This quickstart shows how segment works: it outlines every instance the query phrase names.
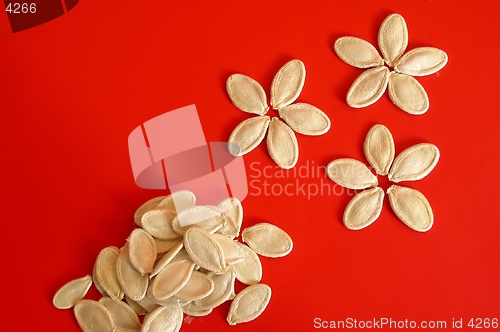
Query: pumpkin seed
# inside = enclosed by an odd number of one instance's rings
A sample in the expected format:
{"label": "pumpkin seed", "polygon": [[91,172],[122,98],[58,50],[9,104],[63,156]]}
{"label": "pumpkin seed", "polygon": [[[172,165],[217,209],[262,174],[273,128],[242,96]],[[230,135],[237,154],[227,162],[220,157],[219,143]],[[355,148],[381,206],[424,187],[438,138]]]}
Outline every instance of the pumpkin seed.
{"label": "pumpkin seed", "polygon": [[138,208],[134,214],[134,221],[137,226],[142,227],[142,223],[141,222],[143,214],[150,210],[155,209],[159,202],[163,200],[166,196],[160,196],[151,199],[144,203]]}
{"label": "pumpkin seed", "polygon": [[210,309],[206,310],[198,308],[193,302],[181,307],[183,312],[187,315],[195,317],[198,317],[205,316],[211,313],[213,309]]}
{"label": "pumpkin seed", "polygon": [[422,143],[409,147],[398,155],[395,160],[388,175],[389,180],[393,182],[410,181],[420,180],[429,174],[436,165],[440,156],[439,150],[435,145],[427,143]]}
{"label": "pumpkin seed", "polygon": [[201,299],[211,294],[214,289],[214,282],[207,276],[201,272],[193,271],[192,275],[188,281],[175,295],[177,297],[182,300],[187,301],[193,301]]}
{"label": "pumpkin seed", "polygon": [[181,327],[183,319],[183,313],[180,307],[174,306],[167,306],[163,307],[159,307],[145,317],[143,324],[142,332],[178,332]]}
{"label": "pumpkin seed", "polygon": [[343,218],[344,225],[349,229],[354,230],[359,230],[368,226],[378,218],[382,210],[383,204],[384,192],[380,187],[376,187],[361,192],[355,195],[348,204],[345,210]]}
{"label": "pumpkin seed", "polygon": [[364,153],[369,163],[376,171],[380,175],[387,175],[394,159],[395,151],[394,141],[392,135],[388,129],[388,128],[380,124],[376,124],[368,132],[364,142]]}
{"label": "pumpkin seed", "polygon": [[157,208],[161,208],[170,210],[178,213],[182,211],[195,206],[196,204],[196,198],[193,192],[186,190],[182,190],[173,193],[170,195],[166,196],[163,200],[158,203]]}
{"label": "pumpkin seed", "polygon": [[270,156],[281,168],[288,169],[293,168],[297,162],[298,158],[298,145],[296,137],[293,131],[285,124],[277,118],[275,116],[270,122],[267,140],[267,145]]}
{"label": "pumpkin seed", "polygon": [[133,230],[129,238],[129,244],[130,262],[135,269],[142,274],[152,273],[156,258],[156,245],[152,236],[147,233],[142,229],[138,228]]}
{"label": "pumpkin seed", "polygon": [[132,308],[137,315],[145,315],[148,311],[144,308],[137,302],[131,299],[127,296],[125,296],[125,300],[128,305]]}
{"label": "pumpkin seed", "polygon": [[152,278],[158,274],[163,268],[169,264],[172,260],[179,252],[183,247],[183,241],[179,241],[171,250],[163,255],[156,263],[154,267],[154,269],[148,277]]}
{"label": "pumpkin seed", "polygon": [[209,232],[201,228],[193,226],[185,233],[184,240],[184,247],[194,263],[217,274],[220,274],[224,272],[226,268],[224,253],[221,246]]}
{"label": "pumpkin seed", "polygon": [[378,43],[383,56],[388,66],[393,67],[395,62],[404,54],[408,44],[408,32],[406,23],[403,17],[398,14],[391,14],[383,21],[380,27],[378,37]]}
{"label": "pumpkin seed", "polygon": [[341,60],[352,66],[359,68],[369,68],[384,65],[384,60],[380,56],[375,48],[371,44],[364,40],[356,37],[347,36],[337,39],[334,45],[334,50]]}
{"label": "pumpkin seed", "polygon": [[411,76],[395,73],[391,73],[389,80],[388,87],[389,96],[392,102],[401,109],[410,114],[415,115],[420,115],[425,113],[429,107],[429,99],[425,90],[421,84],[416,79]]}
{"label": "pumpkin seed", "polygon": [[162,301],[158,300],[157,299],[156,303],[161,306],[172,306],[181,307],[189,304],[193,301],[187,301],[179,299],[177,296],[174,295]]}
{"label": "pumpkin seed", "polygon": [[227,79],[226,87],[229,97],[234,105],[239,109],[245,112],[261,115],[265,114],[268,110],[266,93],[262,87],[258,82],[247,76],[242,74],[233,74]]}
{"label": "pumpkin seed", "polygon": [[115,300],[122,300],[124,293],[117,279],[116,270],[117,260],[120,252],[119,248],[112,246],[102,249],[99,253],[94,266],[94,271],[93,275],[94,279],[94,283],[102,294],[110,297]]}
{"label": "pumpkin seed", "polygon": [[179,235],[172,229],[172,223],[175,217],[176,217],[176,213],[173,211],[165,209],[154,209],[145,213],[141,219],[142,227],[144,230],[154,237],[163,240],[169,240],[178,239]]}
{"label": "pumpkin seed", "polygon": [[290,253],[293,247],[293,243],[292,240],[288,234],[277,226],[267,223],[260,223],[245,229],[242,233],[242,240],[247,243],[250,248],[260,255],[268,257],[283,257]]}
{"label": "pumpkin seed", "polygon": [[246,252],[247,256],[242,262],[233,265],[233,269],[235,270],[237,279],[244,284],[248,285],[255,284],[259,283],[262,277],[262,267],[261,262],[257,254],[250,248],[246,245],[241,243],[236,243]]}
{"label": "pumpkin seed", "polygon": [[195,206],[179,213],[172,222],[172,228],[176,233],[183,236],[192,224],[210,231],[214,229],[222,227],[222,219],[220,213],[212,208],[205,206]]}
{"label": "pumpkin seed", "polygon": [[386,89],[390,75],[388,68],[384,66],[380,66],[364,71],[352,84],[347,93],[346,100],[349,106],[356,108],[360,108],[368,106],[376,102],[382,96]]}
{"label": "pumpkin seed", "polygon": [[168,264],[157,276],[156,276],[148,290],[148,296],[154,301],[162,301],[167,299],[175,294],[186,285],[193,271],[194,265],[192,262],[185,260]]}
{"label": "pumpkin seed", "polygon": [[246,251],[239,246],[238,246],[237,242],[224,235],[220,234],[212,234],[213,238],[218,242],[222,249],[224,254],[226,265],[231,265],[236,264],[243,261],[246,257]]}
{"label": "pumpkin seed", "polygon": [[106,307],[102,304],[96,301],[90,300],[82,300],[75,305],[74,310],[74,314],[79,325],[84,332],[113,332],[116,330],[116,326],[110,313]]}
{"label": "pumpkin seed", "polygon": [[426,232],[432,227],[434,219],[433,213],[429,203],[425,196],[415,189],[393,185],[387,191],[391,207],[398,218],[409,227],[420,232]]}
{"label": "pumpkin seed", "polygon": [[342,159],[337,159],[329,163],[327,167],[327,175],[331,180],[344,187],[352,189],[363,189],[377,186],[378,182],[377,177],[369,170],[365,164],[357,160],[349,158],[340,158]]}
{"label": "pumpkin seed", "polygon": [[327,132],[330,128],[330,119],[324,112],[312,105],[304,103],[297,103],[284,107],[279,110],[279,115],[292,129],[301,134],[313,136],[321,135]]}
{"label": "pumpkin seed", "polygon": [[223,226],[216,232],[223,234],[231,238],[235,238],[239,235],[242,223],[243,217],[243,211],[241,203],[237,198],[233,197],[229,197],[218,204],[217,208],[221,214],[221,215],[224,220]]}
{"label": "pumpkin seed", "polygon": [[155,242],[156,250],[157,254],[163,254],[167,252],[173,248],[179,241],[183,241],[182,240],[179,236],[178,238],[169,240],[162,240],[155,238],[153,238]]}
{"label": "pumpkin seed", "polygon": [[103,304],[108,310],[111,315],[114,322],[118,331],[141,331],[141,324],[137,314],[129,305],[124,302],[114,300],[108,297],[102,297],[99,301],[99,303]]}
{"label": "pumpkin seed", "polygon": [[234,156],[241,156],[247,154],[255,148],[262,142],[270,122],[270,117],[266,115],[259,116],[250,118],[243,121],[234,129],[229,138],[228,143],[228,151]]}
{"label": "pumpkin seed", "polygon": [[92,284],[92,277],[89,275],[81,278],[75,279],[67,283],[60,288],[55,294],[53,298],[53,304],[56,308],[61,309],[68,309],[72,307],[84,298]]}
{"label": "pumpkin seed", "polygon": [[159,306],[146,294],[143,298],[137,301],[137,303],[147,311],[147,313],[149,313],[156,309]]}
{"label": "pumpkin seed", "polygon": [[121,287],[127,296],[128,295],[133,301],[138,301],[144,297],[146,293],[149,283],[149,279],[147,275],[143,275],[139,272],[132,266],[130,262],[129,246],[127,243],[122,249],[121,247],[120,253],[117,259],[116,271],[117,279]]}
{"label": "pumpkin seed", "polygon": [[236,276],[236,272],[230,267],[224,274],[217,275],[210,272],[208,275],[214,283],[214,288],[211,294],[204,298],[199,300],[194,301],[194,303],[199,309],[204,310],[209,310],[214,308],[218,306],[226,301],[232,297],[234,293],[234,284]]}
{"label": "pumpkin seed", "polygon": [[445,66],[448,61],[448,57],[446,53],[439,49],[431,47],[421,47],[413,49],[402,56],[397,62],[394,67],[395,71],[404,74],[414,76],[424,76],[434,74]]}
{"label": "pumpkin seed", "polygon": [[236,325],[236,324],[250,321],[258,317],[266,309],[271,297],[271,289],[268,285],[262,284],[256,284],[247,287],[243,290],[233,299],[227,318],[228,323],[231,325]]}
{"label": "pumpkin seed", "polygon": [[280,109],[293,103],[298,97],[303,88],[306,73],[305,70],[305,66],[302,61],[296,59],[288,62],[278,70],[273,80],[271,87],[271,106],[275,109]]}

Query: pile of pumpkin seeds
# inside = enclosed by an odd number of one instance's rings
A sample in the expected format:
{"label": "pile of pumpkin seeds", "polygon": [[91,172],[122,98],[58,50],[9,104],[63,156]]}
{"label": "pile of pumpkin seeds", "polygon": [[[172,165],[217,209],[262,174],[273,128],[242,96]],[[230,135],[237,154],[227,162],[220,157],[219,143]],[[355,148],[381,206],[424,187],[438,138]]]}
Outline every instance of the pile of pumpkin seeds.
{"label": "pile of pumpkin seeds", "polygon": [[[54,306],[60,309],[73,308],[76,319],[83,331],[148,331],[179,331],[184,319],[184,314],[195,317],[208,315],[213,309],[228,300],[233,300],[226,321],[231,325],[251,321],[260,315],[268,305],[271,295],[271,287],[261,283],[262,267],[258,254],[267,257],[283,257],[292,251],[293,243],[289,235],[278,227],[268,223],[260,223],[244,229],[241,235],[244,244],[234,239],[240,235],[243,213],[240,201],[235,198],[228,198],[216,206],[196,206],[196,196],[191,191],[179,191],[170,195],[153,198],[142,205],[135,213],[134,220],[138,227],[132,231],[126,244],[121,249],[112,246],[104,248],[97,257],[92,275],[70,281],[58,290],[53,299]],[[93,283],[103,296],[99,301],[83,299]],[[236,295],[234,289],[235,279],[248,286]],[[138,318],[144,314],[143,322]]]}

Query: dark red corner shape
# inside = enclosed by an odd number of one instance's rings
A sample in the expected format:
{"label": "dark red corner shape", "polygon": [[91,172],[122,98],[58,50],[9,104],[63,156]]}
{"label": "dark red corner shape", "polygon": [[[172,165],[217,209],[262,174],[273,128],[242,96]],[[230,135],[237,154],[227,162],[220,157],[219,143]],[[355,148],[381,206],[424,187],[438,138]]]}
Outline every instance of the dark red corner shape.
{"label": "dark red corner shape", "polygon": [[[10,12],[6,12],[8,16],[12,30],[15,33],[21,31],[43,24],[64,14],[74,8],[80,0],[11,0],[4,0],[5,9],[9,8]],[[32,3],[36,8],[36,12],[31,12],[23,13],[21,8],[23,4],[27,4],[28,8]],[[16,13],[16,8],[19,8]]]}

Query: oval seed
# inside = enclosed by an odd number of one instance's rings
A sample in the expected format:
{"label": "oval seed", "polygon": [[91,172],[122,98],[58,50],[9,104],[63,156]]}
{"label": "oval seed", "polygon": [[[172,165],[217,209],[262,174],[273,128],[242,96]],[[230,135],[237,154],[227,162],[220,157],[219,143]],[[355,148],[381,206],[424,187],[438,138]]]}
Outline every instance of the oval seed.
{"label": "oval seed", "polygon": [[396,216],[408,226],[414,230],[421,232],[426,232],[432,227],[434,220],[433,212],[428,201],[424,195],[415,189],[393,185],[387,191],[389,198],[390,204]]}
{"label": "oval seed", "polygon": [[226,267],[224,253],[222,247],[208,231],[198,227],[191,227],[186,233],[184,237],[184,247],[194,263],[217,274],[223,273]]}
{"label": "oval seed", "polygon": [[175,294],[186,285],[193,272],[194,264],[188,260],[184,260],[168,264],[157,276],[156,276],[148,290],[148,296],[155,301],[162,301],[167,299]]}
{"label": "oval seed", "polygon": [[370,164],[376,171],[380,175],[387,175],[394,159],[395,151],[395,147],[393,138],[388,128],[380,124],[376,124],[368,132],[364,142],[364,151],[366,158]]}
{"label": "oval seed", "polygon": [[181,327],[183,319],[183,313],[180,307],[176,306],[166,306],[164,307],[159,307],[145,317],[143,324],[142,332],[178,332]]}
{"label": "oval seed", "polygon": [[270,117],[266,115],[259,116],[250,118],[243,121],[233,130],[228,140],[228,151],[234,156],[241,156],[247,154],[259,145],[263,140],[270,121]]}
{"label": "oval seed", "polygon": [[121,301],[117,301],[112,299],[108,297],[102,297],[99,301],[99,303],[103,304],[108,310],[111,315],[114,322],[118,330],[135,331],[141,331],[141,324],[138,317],[137,313],[126,303]]}
{"label": "oval seed", "polygon": [[416,79],[411,76],[396,73],[392,73],[389,79],[388,88],[389,96],[392,102],[401,109],[406,112],[413,115],[420,115],[425,113],[429,107],[429,99],[425,90],[421,84]]}
{"label": "oval seed", "polygon": [[271,106],[275,109],[280,109],[294,102],[298,97],[302,91],[305,80],[306,71],[305,70],[305,66],[302,61],[296,59],[288,62],[278,70],[272,82],[271,89]]}
{"label": "oval seed", "polygon": [[435,73],[444,67],[448,61],[448,57],[446,53],[439,49],[431,47],[420,47],[412,50],[403,55],[394,67],[395,71],[404,74],[414,76],[426,76]]}
{"label": "oval seed", "polygon": [[388,175],[389,180],[393,182],[410,181],[420,180],[429,174],[436,165],[439,159],[440,155],[439,149],[435,145],[427,143],[422,143],[409,147],[398,155],[395,160]]}
{"label": "oval seed", "polygon": [[242,74],[233,74],[228,79],[226,83],[226,88],[229,96],[233,104],[242,111],[259,115],[265,114],[268,110],[266,93],[262,87],[258,82],[247,76]]}
{"label": "oval seed", "polygon": [[187,301],[193,301],[201,299],[211,294],[214,289],[214,282],[209,277],[202,273],[194,270],[188,282],[174,295],[182,300]]}
{"label": "oval seed", "polygon": [[117,278],[116,271],[117,260],[120,252],[119,248],[112,246],[102,249],[99,253],[94,266],[94,282],[99,290],[99,286],[105,294],[116,300],[121,300],[125,296]]}
{"label": "oval seed", "polygon": [[181,240],[168,252],[163,255],[156,263],[154,268],[149,277],[152,278],[158,274],[164,267],[168,265],[184,246],[183,241]]}
{"label": "oval seed", "polygon": [[149,313],[156,309],[159,306],[146,294],[143,298],[137,301],[138,304],[145,309],[147,313]]}
{"label": "oval seed", "polygon": [[125,296],[125,300],[128,305],[132,308],[137,315],[145,315],[148,311],[144,308],[137,302],[131,299],[127,296]]}
{"label": "oval seed", "polygon": [[334,45],[334,50],[341,60],[352,66],[359,68],[369,68],[384,65],[384,60],[380,56],[375,48],[371,44],[364,40],[356,37],[347,36],[337,39]]}
{"label": "oval seed", "polygon": [[347,93],[346,100],[348,105],[354,108],[360,108],[368,106],[376,102],[382,96],[386,89],[389,78],[389,71],[387,67],[382,66],[364,71],[352,84]]}
{"label": "oval seed", "polygon": [[157,254],[163,254],[167,252],[173,248],[179,241],[182,241],[182,238],[178,238],[169,240],[162,240],[155,238],[153,238],[155,242],[156,250]]}
{"label": "oval seed", "polygon": [[330,128],[330,119],[324,112],[312,105],[304,103],[297,103],[284,107],[279,110],[279,115],[292,129],[301,134],[313,136],[321,135],[327,132]]}
{"label": "oval seed", "polygon": [[212,234],[213,238],[218,242],[222,249],[224,254],[226,265],[231,265],[236,264],[243,261],[246,257],[246,251],[239,246],[238,246],[237,242],[224,235],[220,234]]}
{"label": "oval seed", "polygon": [[267,143],[268,151],[271,157],[281,168],[288,169],[294,167],[298,159],[298,145],[296,137],[293,131],[285,124],[277,118],[275,117],[270,121]]}
{"label": "oval seed", "polygon": [[144,203],[138,208],[134,214],[134,221],[137,226],[142,227],[142,222],[141,224],[142,217],[144,213],[155,208],[159,202],[165,198],[165,196],[160,196],[151,199]]}
{"label": "oval seed", "polygon": [[195,206],[179,213],[172,222],[172,228],[176,233],[180,235],[184,235],[188,229],[194,225],[210,231],[214,230],[213,229],[222,227],[223,220],[220,213],[212,208],[205,206]]}
{"label": "oval seed", "polygon": [[75,305],[74,310],[74,314],[79,325],[84,332],[113,332],[116,330],[116,326],[110,313],[106,307],[102,304],[96,301],[90,300],[82,300]]}
{"label": "oval seed", "polygon": [[377,187],[363,191],[355,195],[348,204],[345,210],[343,218],[344,225],[349,229],[354,230],[360,230],[372,224],[379,216],[382,210],[384,194],[384,192],[381,188]]}
{"label": "oval seed", "polygon": [[181,307],[189,304],[193,301],[187,301],[179,299],[177,296],[173,295],[167,299],[161,301],[157,300],[156,301],[157,304],[161,306],[172,306]]}
{"label": "oval seed", "polygon": [[293,247],[293,243],[291,238],[285,231],[274,225],[267,223],[260,223],[245,229],[242,233],[242,240],[247,243],[250,248],[260,255],[268,257],[283,257],[290,253]]}
{"label": "oval seed", "polygon": [[243,211],[241,203],[236,197],[230,197],[220,202],[217,207],[221,214],[224,220],[223,225],[217,232],[225,235],[232,238],[239,236],[243,218]]}
{"label": "oval seed", "polygon": [[262,277],[262,267],[261,262],[257,254],[250,248],[247,245],[240,243],[237,244],[246,251],[247,257],[241,262],[233,265],[233,269],[235,270],[236,274],[236,278],[242,283],[247,285],[256,284],[260,282]]}
{"label": "oval seed", "polygon": [[365,164],[357,160],[349,158],[340,158],[342,159],[337,159],[329,163],[327,167],[327,175],[331,180],[344,187],[352,189],[364,189],[377,186],[378,182],[377,178],[368,168]]}
{"label": "oval seed", "polygon": [[117,260],[117,264],[116,269],[117,279],[120,285],[123,290],[132,300],[137,301],[141,299],[145,296],[149,283],[149,279],[147,275],[143,275],[139,272],[131,265],[129,257],[130,257],[128,243],[121,249]]}
{"label": "oval seed", "polygon": [[179,238],[179,236],[172,228],[172,223],[175,217],[176,217],[176,213],[173,211],[165,209],[154,209],[145,213],[141,219],[142,227],[144,230],[154,237],[163,240],[170,240]]}
{"label": "oval seed", "polygon": [[406,23],[403,17],[398,14],[391,14],[381,24],[378,35],[378,44],[385,60],[388,66],[393,67],[395,62],[404,54],[408,44],[408,32]]}
{"label": "oval seed", "polygon": [[227,318],[228,323],[231,325],[236,325],[236,324],[250,321],[258,317],[266,309],[271,297],[271,289],[268,285],[262,284],[256,284],[247,287],[243,290],[233,299]]}
{"label": "oval seed", "polygon": [[213,309],[210,309],[206,310],[198,308],[193,302],[181,307],[183,312],[187,315],[195,317],[198,317],[205,316],[211,313]]}
{"label": "oval seed", "polygon": [[55,294],[53,298],[53,304],[56,308],[61,309],[68,309],[72,307],[84,298],[92,284],[92,277],[89,275],[81,278],[75,279],[67,283],[60,288]]}
{"label": "oval seed", "polygon": [[194,301],[195,305],[202,310],[209,310],[215,308],[229,299],[233,296],[234,292],[234,286],[236,275],[236,273],[231,267],[228,271],[220,275],[216,275],[212,273],[208,275],[214,283],[214,288],[211,294],[204,298],[199,300]]}
{"label": "oval seed", "polygon": [[182,211],[195,206],[196,204],[196,198],[193,192],[186,190],[182,190],[173,193],[170,195],[166,196],[163,200],[158,203],[157,208],[161,208],[170,210],[178,213]]}
{"label": "oval seed", "polygon": [[136,228],[138,229],[133,230],[129,238],[129,246],[130,262],[135,269],[142,274],[146,274],[152,272],[155,262],[157,254],[156,253],[156,245],[151,235],[150,235],[141,228]]}

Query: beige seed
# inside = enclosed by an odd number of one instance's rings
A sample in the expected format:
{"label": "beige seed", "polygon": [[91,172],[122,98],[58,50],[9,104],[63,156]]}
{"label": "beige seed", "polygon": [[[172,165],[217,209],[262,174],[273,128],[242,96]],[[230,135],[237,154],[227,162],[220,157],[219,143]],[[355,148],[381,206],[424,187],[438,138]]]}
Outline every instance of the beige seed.
{"label": "beige seed", "polygon": [[84,332],[115,332],[116,326],[110,313],[106,307],[102,304],[96,301],[90,300],[82,300],[75,305],[74,310],[74,314],[79,325]]}
{"label": "beige seed", "polygon": [[182,241],[182,238],[178,238],[169,240],[162,240],[155,238],[153,238],[155,242],[156,250],[157,254],[163,254],[167,252],[173,248],[179,241]]}
{"label": "beige seed", "polygon": [[196,198],[193,192],[186,190],[183,190],[172,193],[171,195],[166,196],[163,200],[158,203],[157,208],[160,208],[169,210],[174,211],[178,213],[182,211],[195,206],[196,204]]}
{"label": "beige seed", "polygon": [[398,62],[394,66],[395,71],[404,74],[414,76],[425,76],[435,73],[444,67],[448,61],[448,57],[446,53],[439,49],[431,47],[421,47],[413,49],[402,56]]}
{"label": "beige seed", "polygon": [[259,145],[264,138],[270,121],[270,117],[266,115],[259,116],[250,118],[243,121],[234,129],[229,138],[228,143],[228,151],[234,156],[241,156],[247,154]]}
{"label": "beige seed", "polygon": [[211,294],[204,298],[196,301],[194,301],[195,305],[202,310],[209,310],[214,308],[218,306],[228,300],[233,296],[234,292],[234,286],[236,275],[236,273],[231,267],[228,271],[220,275],[216,275],[210,272],[208,275],[214,283],[214,288]]}
{"label": "beige seed", "polygon": [[330,119],[324,112],[312,105],[304,103],[297,103],[284,107],[279,110],[279,115],[292,129],[301,134],[313,136],[321,135],[327,132],[330,128]]}
{"label": "beige seed", "polygon": [[142,229],[138,228],[133,230],[129,238],[129,246],[130,262],[135,269],[142,274],[152,273],[156,258],[156,245],[152,236],[147,233]]}
{"label": "beige seed", "polygon": [[156,309],[159,306],[146,294],[143,298],[137,301],[138,304],[145,309],[147,313],[149,313]]}
{"label": "beige seed", "polygon": [[207,276],[201,272],[193,271],[192,275],[188,281],[175,295],[177,297],[182,300],[187,301],[193,301],[201,299],[211,294],[214,289],[214,282]]}
{"label": "beige seed", "polygon": [[127,296],[125,296],[125,300],[128,305],[132,308],[137,315],[145,315],[148,311],[144,308],[137,302],[131,299]]}
{"label": "beige seed", "polygon": [[184,237],[184,247],[194,263],[217,274],[220,274],[224,272],[226,268],[224,253],[222,247],[208,231],[198,227],[191,227],[186,233]]}
{"label": "beige seed", "polygon": [[426,232],[432,227],[434,220],[433,212],[428,201],[424,195],[415,189],[393,185],[387,191],[389,198],[390,204],[396,216],[408,226],[414,230],[421,232]]}
{"label": "beige seed", "polygon": [[342,60],[352,66],[359,68],[369,68],[384,65],[384,60],[380,56],[375,48],[371,44],[364,40],[356,37],[347,36],[337,39],[334,45],[334,51]]}
{"label": "beige seed", "polygon": [[369,131],[364,142],[364,152],[367,159],[370,164],[376,171],[380,175],[387,175],[394,159],[395,149],[394,141],[391,133],[386,127],[380,124],[375,124]]}
{"label": "beige seed", "polygon": [[[193,261],[187,252],[183,247],[173,258],[170,262],[171,263],[176,262],[182,260],[187,260],[191,262]],[[195,268],[196,270],[196,267]]]}
{"label": "beige seed", "polygon": [[265,114],[268,110],[266,94],[264,90],[258,82],[247,76],[242,74],[233,74],[227,79],[226,87],[228,94],[233,104],[242,111],[259,115]]}
{"label": "beige seed", "polygon": [[234,265],[233,268],[235,271],[237,280],[247,285],[256,284],[260,282],[262,277],[262,267],[261,262],[257,254],[250,248],[247,245],[240,243],[237,244],[246,251],[247,257],[241,262]]}
{"label": "beige seed", "polygon": [[206,310],[198,308],[193,302],[181,307],[183,312],[187,315],[195,317],[200,317],[205,316],[211,313],[213,309],[210,309]]}
{"label": "beige seed", "polygon": [[346,100],[349,106],[356,108],[360,108],[368,106],[376,102],[383,94],[386,90],[390,74],[388,68],[383,66],[382,66],[364,71],[352,84],[347,93]]}
{"label": "beige seed", "polygon": [[156,303],[161,306],[172,306],[181,307],[189,304],[193,301],[187,301],[179,299],[177,296],[174,295],[164,300],[156,300]]}
{"label": "beige seed", "polygon": [[436,165],[439,159],[440,155],[439,149],[435,145],[427,143],[422,143],[409,147],[398,155],[395,160],[388,175],[389,180],[396,183],[403,181],[413,181],[422,179],[429,174]]}
{"label": "beige seed", "polygon": [[245,322],[248,322],[260,316],[267,306],[271,297],[271,289],[268,285],[262,284],[256,284],[247,287],[243,290],[233,299],[227,318],[227,320],[230,325],[234,325]]}
{"label": "beige seed", "polygon": [[119,248],[112,246],[102,249],[99,253],[94,266],[94,271],[93,275],[95,284],[101,293],[110,297],[115,300],[122,300],[124,293],[118,281],[116,273],[116,266],[118,257],[120,252]]}
{"label": "beige seed", "polygon": [[121,301],[117,301],[112,299],[108,297],[102,297],[99,301],[99,303],[103,304],[108,310],[111,315],[114,322],[116,326],[117,331],[125,331],[129,332],[134,331],[141,331],[141,324],[138,317],[137,313],[126,303]]}
{"label": "beige seed", "polygon": [[193,272],[194,264],[190,261],[184,260],[168,264],[153,280],[147,292],[149,297],[154,301],[162,301],[167,299],[175,294],[186,285]]}
{"label": "beige seed", "polygon": [[67,283],[60,288],[55,294],[53,298],[53,304],[56,308],[61,309],[68,309],[72,307],[84,298],[92,284],[92,277],[89,275],[81,278],[75,279]]}
{"label": "beige seed", "polygon": [[277,118],[275,116],[270,122],[267,140],[267,145],[270,156],[281,168],[288,169],[293,168],[297,162],[298,158],[298,145],[296,137],[293,131],[285,124]]}
{"label": "beige seed", "polygon": [[391,73],[389,80],[388,87],[389,96],[392,102],[401,109],[410,114],[415,115],[420,115],[425,113],[429,107],[429,99],[425,90],[421,84],[416,79],[411,76],[395,73]]}
{"label": "beige seed", "polygon": [[346,207],[343,218],[344,225],[349,229],[354,230],[360,230],[372,224],[379,216],[382,210],[384,194],[384,192],[381,188],[378,187],[366,190],[359,193],[354,196]]}
{"label": "beige seed", "polygon": [[142,226],[144,230],[154,237],[163,240],[169,240],[178,239],[179,235],[172,229],[172,223],[177,214],[173,211],[165,209],[154,209],[145,213],[142,218]]}
{"label": "beige seed", "polygon": [[293,103],[298,97],[303,88],[306,74],[305,67],[302,61],[296,59],[288,62],[282,67],[279,69],[274,78],[271,87],[271,106],[275,109],[280,109]]}
{"label": "beige seed", "polygon": [[218,204],[217,208],[221,214],[223,218],[223,225],[217,232],[225,235],[232,238],[239,236],[243,218],[243,211],[241,203],[237,198],[233,197],[229,197]]}
{"label": "beige seed", "polygon": [[181,236],[185,234],[187,230],[194,225],[205,229],[209,231],[213,231],[214,229],[222,227],[222,223],[223,221],[219,212],[207,206],[196,206],[181,212],[176,216],[172,222],[172,227],[175,232]]}
{"label": "beige seed", "polygon": [[166,196],[161,196],[150,199],[139,207],[136,211],[134,215],[134,221],[139,227],[143,227],[141,222],[143,214],[150,210],[155,209],[159,202],[163,200]]}
{"label": "beige seed", "polygon": [[129,245],[127,244],[121,249],[117,260],[117,264],[116,269],[117,279],[121,287],[125,293],[134,301],[138,301],[144,297],[146,293],[149,283],[149,279],[147,275],[143,275],[139,272],[132,266],[130,262]]}
{"label": "beige seed", "polygon": [[164,307],[160,307],[156,309],[145,317],[143,324],[142,332],[178,332],[181,327],[183,319],[183,313],[180,307],[176,306],[168,306]]}
{"label": "beige seed", "polygon": [[393,67],[395,62],[404,54],[408,44],[408,32],[406,23],[403,17],[398,14],[391,14],[383,21],[380,27],[378,37],[378,43],[381,51],[388,66]]}
{"label": "beige seed", "polygon": [[340,158],[342,159],[337,159],[329,163],[327,167],[327,175],[331,180],[344,187],[352,189],[363,189],[377,186],[378,182],[377,178],[368,168],[365,164],[357,160],[349,158]]}
{"label": "beige seed", "polygon": [[149,277],[152,278],[158,274],[164,267],[168,265],[184,246],[183,241],[181,240],[169,251],[162,256],[156,263],[153,270],[150,275]]}
{"label": "beige seed", "polygon": [[250,248],[260,255],[267,257],[282,257],[287,255],[292,251],[293,245],[292,239],[285,231],[274,225],[267,223],[260,223],[245,229],[242,233],[242,240],[247,243]]}
{"label": "beige seed", "polygon": [[218,242],[222,249],[224,254],[226,265],[231,265],[236,264],[243,261],[246,257],[246,251],[239,246],[238,246],[237,242],[224,235],[220,234],[212,234],[213,238]]}

